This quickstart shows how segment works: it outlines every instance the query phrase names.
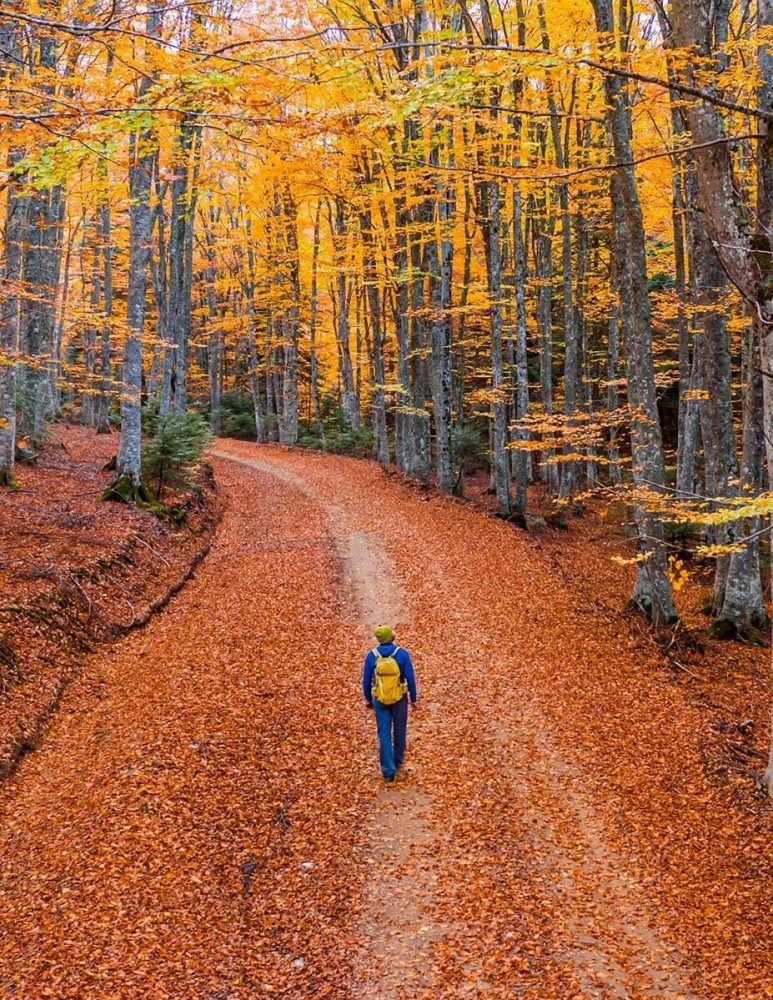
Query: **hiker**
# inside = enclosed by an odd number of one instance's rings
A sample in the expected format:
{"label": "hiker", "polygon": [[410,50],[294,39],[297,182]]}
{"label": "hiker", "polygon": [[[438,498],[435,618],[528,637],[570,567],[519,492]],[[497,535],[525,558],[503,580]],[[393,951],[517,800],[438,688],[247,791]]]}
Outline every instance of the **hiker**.
{"label": "hiker", "polygon": [[393,629],[388,626],[379,626],[374,631],[379,645],[368,653],[365,659],[363,673],[363,692],[367,706],[374,709],[378,733],[381,770],[386,781],[394,781],[396,771],[403,765],[406,743],[409,695],[413,710],[417,708],[417,692],[413,665],[409,653],[395,643]]}

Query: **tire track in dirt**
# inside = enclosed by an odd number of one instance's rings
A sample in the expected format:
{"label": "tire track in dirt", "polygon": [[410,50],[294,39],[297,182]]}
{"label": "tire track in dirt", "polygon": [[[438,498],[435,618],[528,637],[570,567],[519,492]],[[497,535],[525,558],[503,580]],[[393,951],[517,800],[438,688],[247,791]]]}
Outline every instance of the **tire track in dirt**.
{"label": "tire track in dirt", "polygon": [[[369,867],[358,930],[359,945],[354,962],[350,995],[357,1000],[414,1000],[432,988],[431,947],[443,936],[443,929],[433,921],[435,870],[433,855],[438,851],[437,838],[431,821],[432,801],[427,793],[404,779],[392,785],[381,785],[376,795],[374,812],[363,838],[361,862]],[[352,621],[365,650],[373,643],[373,629],[380,623],[408,624],[403,592],[393,574],[380,537],[372,532],[350,530],[348,514],[342,506],[320,495],[307,480],[272,462],[235,456],[225,450],[210,450],[215,457],[239,462],[282,481],[318,504],[323,511],[343,574],[343,582],[353,612]]]}
{"label": "tire track in dirt", "polygon": [[[570,963],[585,997],[601,1000],[632,1000],[645,997],[660,1000],[702,1000],[691,986],[682,955],[663,941],[636,878],[621,855],[611,844],[595,805],[585,792],[583,769],[565,758],[551,733],[551,725],[531,691],[520,687],[517,704],[501,705],[500,693],[490,679],[513,675],[513,663],[495,652],[489,659],[487,677],[474,693],[469,722],[486,732],[488,755],[509,778],[509,792],[520,813],[533,819],[519,835],[528,839],[536,857],[536,873],[545,889],[545,904],[562,917],[563,929],[556,935],[559,954]],[[472,660],[480,653],[470,637],[481,638],[467,606],[463,603],[454,613],[457,652]],[[449,581],[431,565],[428,570],[439,583]],[[490,636],[486,647],[496,651],[498,636]]]}

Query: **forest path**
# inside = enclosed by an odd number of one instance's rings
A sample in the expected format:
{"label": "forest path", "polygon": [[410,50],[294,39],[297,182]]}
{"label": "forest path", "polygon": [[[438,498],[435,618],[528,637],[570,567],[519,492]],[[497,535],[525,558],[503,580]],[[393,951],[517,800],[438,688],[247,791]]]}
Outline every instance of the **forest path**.
{"label": "forest path", "polygon": [[[546,912],[560,908],[566,932],[559,945],[552,933],[552,946],[571,972],[562,988],[570,997],[578,986],[584,996],[694,998],[677,957],[662,944],[635,880],[610,843],[589,799],[582,792],[583,776],[553,745],[547,720],[525,690],[518,690],[518,703],[501,717],[498,711],[499,693],[493,685],[474,684],[466,700],[464,726],[450,730],[442,714],[452,708],[443,692],[445,663],[460,662],[483,671],[492,666],[497,686],[506,683],[511,667],[506,656],[479,656],[498,640],[482,630],[475,595],[440,562],[435,535],[412,531],[400,511],[389,526],[390,508],[372,498],[370,504],[349,489],[331,491],[329,478],[300,465],[280,451],[270,462],[216,449],[215,457],[229,458],[280,478],[321,506],[344,573],[351,618],[365,649],[371,644],[374,625],[394,622],[401,636],[415,634],[430,648],[422,658],[422,681],[441,689],[416,727],[422,729],[422,746],[415,765],[395,787],[381,786],[364,840],[365,862],[370,865],[359,932],[363,940],[353,972],[352,995],[363,1000],[400,1000],[441,994],[487,995],[497,988],[486,978],[484,953],[464,961],[463,976],[443,983],[441,955],[480,933],[477,927],[454,918],[455,906],[442,913],[435,887],[443,876],[453,882],[453,855],[465,866],[472,864],[471,842],[441,843],[449,818],[438,798],[431,761],[438,758],[453,767],[455,743],[463,739],[489,737],[485,765],[506,778],[505,797],[533,821],[533,829],[512,831],[516,849],[523,855],[528,841],[549,896],[538,904]],[[443,593],[453,594],[452,636],[422,635],[421,618],[413,619],[416,583],[442,599]],[[523,995],[535,984],[530,977],[509,973],[510,995]],[[553,657],[551,643],[542,656]]]}
{"label": "forest path", "polygon": [[[219,444],[214,456],[227,510],[209,556],[185,590],[146,629],[89,658],[82,680],[69,690],[47,741],[0,791],[0,993],[24,997],[171,997],[228,1000],[266,996],[384,1000],[468,997],[715,998],[741,995],[706,987],[683,925],[701,922],[720,903],[707,862],[717,843],[694,828],[684,837],[687,807],[672,791],[681,774],[702,783],[698,746],[675,745],[664,722],[685,709],[674,688],[644,674],[617,630],[555,572],[539,542],[457,503],[408,489],[369,463],[232,442]],[[408,778],[391,789],[379,779],[373,721],[358,693],[360,666],[373,623],[390,617],[417,664],[422,709],[409,723]],[[727,966],[748,961],[754,942],[740,937],[725,945]],[[614,661],[612,680],[599,664]]]}
{"label": "forest path", "polygon": [[[433,920],[433,884],[435,876],[432,858],[437,849],[437,838],[426,818],[432,806],[426,792],[400,777],[394,785],[380,785],[361,845],[361,863],[369,868],[369,876],[364,887],[362,912],[357,930],[361,942],[352,969],[351,995],[366,1000],[399,1000],[400,996],[418,997],[432,986],[430,945],[442,935],[442,930]],[[349,616],[364,651],[374,645],[373,629],[383,622],[408,625],[408,613],[400,586],[385,555],[384,541],[377,532],[356,529],[347,510],[324,494],[317,493],[307,480],[275,463],[230,455],[227,451],[213,450],[211,455],[240,462],[283,481],[316,502],[323,511],[342,572]]]}

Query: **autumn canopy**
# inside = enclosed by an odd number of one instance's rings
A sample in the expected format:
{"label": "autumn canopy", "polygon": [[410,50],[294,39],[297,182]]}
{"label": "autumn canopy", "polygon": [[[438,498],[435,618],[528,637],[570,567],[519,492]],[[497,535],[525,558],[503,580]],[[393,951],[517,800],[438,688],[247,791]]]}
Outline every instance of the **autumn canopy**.
{"label": "autumn canopy", "polygon": [[771,465],[773,339],[771,2],[708,5],[690,0],[509,0],[504,4],[394,0],[358,2],[165,2],[144,4],[10,0],[0,12],[0,159],[3,187],[0,334],[0,481],[15,484],[15,463],[37,445],[58,413],[121,435],[111,496],[155,503],[146,482],[141,438],[188,426],[171,416],[199,413],[214,433],[371,456],[447,493],[463,493],[466,471],[486,469],[500,514],[525,522],[529,485],[541,483],[559,525],[590,491],[626,501],[636,523],[634,603],[658,626],[675,622],[672,532],[682,531],[717,564],[711,613],[726,634],[748,636],[767,623],[760,573],[760,540],[771,504],[763,492]]}

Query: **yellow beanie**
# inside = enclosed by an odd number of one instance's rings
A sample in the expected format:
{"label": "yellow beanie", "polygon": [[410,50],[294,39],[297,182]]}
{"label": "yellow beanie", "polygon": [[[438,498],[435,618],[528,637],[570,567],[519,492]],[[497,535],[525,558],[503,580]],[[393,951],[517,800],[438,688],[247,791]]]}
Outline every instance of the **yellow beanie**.
{"label": "yellow beanie", "polygon": [[393,638],[393,629],[385,625],[375,628],[375,636],[380,644],[385,644],[391,642]]}

